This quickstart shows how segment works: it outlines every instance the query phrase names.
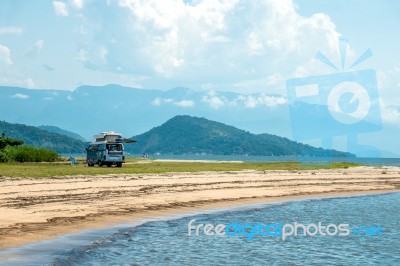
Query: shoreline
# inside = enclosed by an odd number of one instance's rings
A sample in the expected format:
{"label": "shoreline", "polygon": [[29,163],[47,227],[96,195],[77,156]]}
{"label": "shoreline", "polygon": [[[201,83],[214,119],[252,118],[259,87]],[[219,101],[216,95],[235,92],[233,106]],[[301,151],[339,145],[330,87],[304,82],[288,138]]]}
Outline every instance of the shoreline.
{"label": "shoreline", "polygon": [[244,163],[244,161],[236,160],[215,160],[193,159],[155,159],[152,161],[157,162],[184,162],[203,163]]}
{"label": "shoreline", "polygon": [[[232,202],[223,202],[210,206],[199,206],[200,210],[192,207],[181,209],[172,209],[167,211],[155,212],[150,212],[146,215],[138,216],[134,219],[130,219],[117,223],[112,223],[105,226],[94,227],[85,228],[76,232],[72,231],[67,233],[53,236],[53,237],[5,249],[0,249],[0,260],[7,261],[16,265],[30,261],[31,259],[37,260],[43,258],[47,260],[58,257],[60,252],[89,245],[94,241],[119,233],[123,230],[130,229],[134,227],[140,226],[146,223],[186,218],[193,216],[204,214],[216,214],[229,211],[241,211],[256,208],[261,208],[269,204],[274,204],[289,203],[298,201],[331,199],[342,198],[349,198],[367,196],[382,195],[394,193],[400,193],[400,190],[390,191],[372,191],[360,193],[358,192],[343,193],[317,194],[306,196],[284,197],[280,197],[276,199],[256,200],[239,200]],[[32,259],[31,255],[35,254]]]}
{"label": "shoreline", "polygon": [[[144,220],[154,217],[162,218],[178,215],[188,216],[194,213],[224,208],[235,208],[247,205],[320,198],[344,197],[361,195],[400,192],[400,167],[387,167],[383,175],[382,168],[366,167],[357,167],[346,169],[335,169],[312,171],[247,171],[220,173],[216,172],[154,174],[142,175],[128,175],[86,176],[38,180],[27,179],[9,180],[5,179],[0,184],[0,210],[4,213],[10,213],[8,219],[0,218],[0,252],[44,240],[53,239],[66,234],[74,234],[89,229],[103,229],[124,223]],[[11,193],[18,194],[10,197]]]}

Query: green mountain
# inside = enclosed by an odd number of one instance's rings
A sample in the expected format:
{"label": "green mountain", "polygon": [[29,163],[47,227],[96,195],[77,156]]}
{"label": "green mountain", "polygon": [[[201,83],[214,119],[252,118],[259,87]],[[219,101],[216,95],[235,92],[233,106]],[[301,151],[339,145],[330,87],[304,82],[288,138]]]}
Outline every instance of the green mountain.
{"label": "green mountain", "polygon": [[35,147],[41,148],[45,148],[53,150],[59,153],[81,153],[85,152],[86,143],[82,141],[63,135],[46,131],[33,126],[29,126],[22,124],[14,124],[2,121],[0,121],[0,134],[5,133],[7,137],[24,141],[24,144]]}
{"label": "green mountain", "polygon": [[334,157],[345,157],[356,156],[349,153],[332,150],[326,150],[321,148],[317,148],[290,140],[285,138],[269,134],[255,134],[230,126],[203,118],[194,117],[186,116],[176,116],[160,126],[154,128],[147,132],[131,138],[139,141],[133,145],[126,145],[126,151],[136,154],[148,153],[177,154],[202,154],[200,153],[219,155],[248,155],[271,156],[296,155],[309,156]]}
{"label": "green mountain", "polygon": [[88,142],[83,137],[76,133],[66,130],[60,128],[55,126],[43,125],[42,126],[38,126],[39,129],[54,133],[57,133],[75,139],[85,142]]}

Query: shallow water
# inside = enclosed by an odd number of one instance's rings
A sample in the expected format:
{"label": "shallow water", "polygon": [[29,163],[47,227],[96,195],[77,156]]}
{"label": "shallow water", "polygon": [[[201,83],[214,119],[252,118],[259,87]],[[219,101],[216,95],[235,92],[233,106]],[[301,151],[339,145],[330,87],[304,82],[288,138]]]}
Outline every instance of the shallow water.
{"label": "shallow water", "polygon": [[[322,265],[400,265],[400,193],[339,198],[305,200],[276,204],[265,204],[243,209],[232,209],[210,214],[203,214],[171,220],[149,222],[139,226],[123,228],[114,233],[99,237],[90,244],[59,253],[49,265]],[[195,236],[195,229],[188,237],[188,222],[195,218],[194,225],[209,223],[215,225],[236,223],[253,225],[257,223],[268,224],[289,223],[316,224],[320,221],[323,225],[334,224],[349,224],[350,230],[362,227],[380,226],[382,235],[370,235],[364,230],[351,232],[348,236],[320,236],[305,236],[300,233],[296,236],[288,236],[284,242],[281,236],[255,236],[250,240],[246,240],[246,235],[218,235],[207,236],[203,233]]]}
{"label": "shallow water", "polygon": [[[353,157],[310,157],[288,156],[255,156],[233,155],[203,155],[199,154],[185,155],[162,155],[149,155],[151,159],[159,159],[192,160],[206,160],[229,161],[257,162],[292,162],[315,163],[345,162],[356,163],[379,166],[400,166],[400,158],[375,158]],[[67,157],[71,156],[74,157],[85,157],[87,154],[62,154],[62,156]],[[133,155],[134,154],[126,156],[131,157],[139,158],[143,156],[141,154]]]}
{"label": "shallow water", "polygon": [[[291,162],[314,163],[322,163],[343,162],[358,163],[367,165],[382,166],[400,166],[400,158],[375,158],[353,157],[311,157],[289,156],[260,156],[226,155],[228,156],[222,155],[153,155],[149,157],[152,159],[166,159],[189,160],[208,160],[231,161],[258,162]],[[140,157],[140,155],[136,155],[136,157]]]}

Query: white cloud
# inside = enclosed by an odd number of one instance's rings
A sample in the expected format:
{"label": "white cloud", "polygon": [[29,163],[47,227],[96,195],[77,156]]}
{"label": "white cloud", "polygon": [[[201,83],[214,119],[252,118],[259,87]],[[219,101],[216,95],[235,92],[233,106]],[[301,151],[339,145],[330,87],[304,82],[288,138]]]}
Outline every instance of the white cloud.
{"label": "white cloud", "polygon": [[174,103],[174,104],[181,107],[193,107],[195,105],[194,102],[195,101],[189,100],[182,100],[180,101]]}
{"label": "white cloud", "polygon": [[[103,45],[95,43],[91,47],[86,49],[82,48],[79,49],[76,55],[76,59],[84,63],[86,67],[92,70],[106,70],[108,66],[112,67],[108,60],[109,56],[109,49]],[[108,69],[108,71],[119,72],[123,69],[120,65],[113,65],[113,69]]]}
{"label": "white cloud", "polygon": [[87,53],[85,49],[79,49],[77,53],[76,58],[78,61],[85,62],[87,61]]}
{"label": "white cloud", "polygon": [[0,44],[0,64],[12,65],[13,63],[11,59],[11,54],[10,49],[6,46]]}
{"label": "white cloud", "polygon": [[245,107],[248,108],[254,108],[260,106],[265,106],[270,108],[274,108],[280,105],[283,105],[287,103],[287,99],[281,96],[276,96],[266,95],[260,94],[262,95],[256,95],[240,96],[238,100],[244,103]]}
{"label": "white cloud", "polygon": [[248,35],[247,44],[250,50],[250,52],[252,55],[256,55],[261,53],[261,52],[264,48],[264,46],[257,35],[253,32]]}
{"label": "white cloud", "polygon": [[287,104],[287,99],[282,96],[278,96],[262,94],[240,95],[234,98],[229,99],[222,96],[218,96],[215,91],[211,91],[202,97],[202,101],[208,104],[212,108],[217,109],[228,106],[230,107],[235,106],[242,106],[246,108],[254,108],[262,106],[265,106],[269,108],[274,108],[278,106]]}
{"label": "white cloud", "polygon": [[37,40],[34,44],[33,46],[29,47],[25,53],[27,55],[36,55],[41,52],[41,49],[42,51],[44,45],[44,41],[42,40]]}
{"label": "white cloud", "polygon": [[101,61],[106,62],[107,60],[107,56],[109,53],[108,49],[102,46],[100,47],[99,48],[97,52],[98,52],[98,57]]}
{"label": "white cloud", "polygon": [[11,26],[4,26],[0,27],[0,34],[19,34],[23,33],[23,29],[19,27]]}
{"label": "white cloud", "polygon": [[32,79],[30,78],[29,78],[25,80],[25,85],[29,88],[34,88],[35,86],[35,85]]}
{"label": "white cloud", "polygon": [[210,107],[215,108],[213,109],[218,109],[224,106],[225,105],[227,100],[222,97],[219,97],[216,93],[215,91],[211,91],[202,97],[202,101],[210,105]]}
{"label": "white cloud", "polygon": [[273,74],[268,76],[267,79],[267,85],[272,86],[280,86],[284,85],[285,80],[281,74],[275,73]]}
{"label": "white cloud", "polygon": [[159,106],[162,104],[162,100],[159,98],[154,99],[151,103],[152,105]]}
{"label": "white cloud", "polygon": [[69,1],[71,6],[77,9],[82,9],[84,5],[84,1],[82,0],[71,0]]}
{"label": "white cloud", "polygon": [[[246,94],[257,93],[275,94],[280,95],[287,95],[286,88],[286,80],[293,77],[289,75],[285,77],[278,73],[273,73],[273,74],[259,78],[255,79],[250,79],[242,80],[238,82],[233,84],[232,86],[227,89],[231,91],[233,87],[235,92]],[[250,68],[249,72],[251,73],[252,71]]]}
{"label": "white cloud", "polygon": [[[78,45],[78,58],[90,69],[134,75],[155,77],[144,82],[144,87],[154,87],[171,88],[178,78],[180,83],[200,85],[212,82],[224,85],[226,90],[249,80],[260,80],[270,76],[269,82],[257,87],[257,93],[270,86],[276,86],[282,80],[273,76],[284,71],[286,75],[295,71],[297,66],[302,65],[313,57],[318,50],[324,51],[328,56],[336,53],[339,34],[329,16],[321,13],[306,17],[299,15],[296,10],[295,5],[291,0],[271,1],[235,1],[221,0],[217,1],[201,0],[186,3],[181,0],[121,0],[94,5],[90,2],[85,2],[85,7],[92,4],[91,8],[106,9],[117,16],[117,20],[101,19],[95,13],[86,13],[81,28],[85,29],[82,40]],[[215,100],[214,106],[221,105],[221,101]]]}
{"label": "white cloud", "polygon": [[35,42],[35,46],[39,51],[43,48],[44,42],[43,40],[39,40]]}
{"label": "white cloud", "polygon": [[175,101],[173,99],[169,98],[165,99],[163,99],[163,102],[166,103],[172,103]]}
{"label": "white cloud", "polygon": [[[128,19],[131,23],[133,31],[142,36],[141,44],[138,50],[147,58],[145,64],[158,75],[169,78],[175,76],[177,72],[190,68],[191,62],[195,61],[202,61],[206,62],[208,58],[202,58],[199,53],[203,53],[208,51],[213,43],[222,43],[226,42],[230,39],[221,32],[226,29],[225,14],[232,10],[237,1],[200,1],[194,5],[185,4],[182,0],[149,1],[121,0],[118,5],[132,14]],[[200,66],[205,63],[199,62]]]}
{"label": "white cloud", "polygon": [[194,101],[190,100],[183,100],[177,101],[173,99],[169,98],[161,98],[157,97],[150,103],[155,106],[160,106],[164,104],[170,104],[185,108],[188,107],[192,107],[195,105]]}
{"label": "white cloud", "polygon": [[392,124],[398,126],[400,122],[400,105],[387,105],[384,100],[382,100],[380,101],[381,113],[382,121],[385,123]]}
{"label": "white cloud", "polygon": [[30,96],[23,94],[18,93],[10,97],[13,98],[20,99],[24,100],[29,98]]}
{"label": "white cloud", "polygon": [[56,15],[59,16],[68,16],[69,14],[68,8],[66,4],[64,2],[58,1],[53,1],[52,4]]}
{"label": "white cloud", "polygon": [[377,80],[379,92],[381,112],[381,116],[384,123],[388,123],[399,127],[400,121],[400,92],[399,88],[400,78],[400,66],[398,65],[384,71],[377,71]]}

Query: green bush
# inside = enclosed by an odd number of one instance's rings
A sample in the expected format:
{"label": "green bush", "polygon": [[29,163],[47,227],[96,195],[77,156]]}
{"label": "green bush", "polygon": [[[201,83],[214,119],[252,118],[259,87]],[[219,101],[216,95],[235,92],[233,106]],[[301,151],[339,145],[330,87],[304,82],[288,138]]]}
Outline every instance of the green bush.
{"label": "green bush", "polygon": [[40,148],[36,148],[28,146],[8,146],[0,151],[0,162],[52,162],[58,160],[59,157],[57,153],[51,150],[44,149]]}
{"label": "green bush", "polygon": [[4,150],[0,150],[0,162],[7,162],[7,156]]}
{"label": "green bush", "polygon": [[11,138],[6,137],[5,134],[6,133],[2,133],[0,137],[0,150],[2,150],[7,146],[18,146],[23,144],[24,142],[22,140],[18,140]]}

